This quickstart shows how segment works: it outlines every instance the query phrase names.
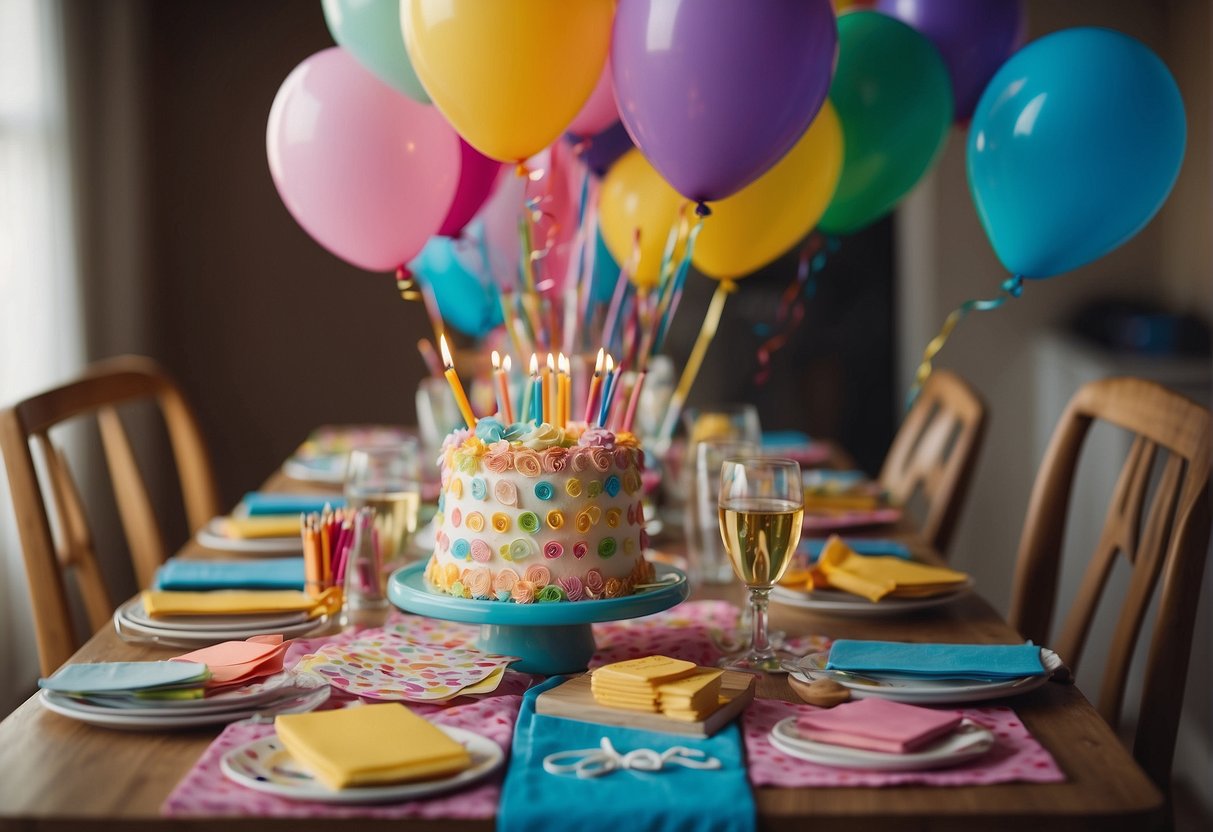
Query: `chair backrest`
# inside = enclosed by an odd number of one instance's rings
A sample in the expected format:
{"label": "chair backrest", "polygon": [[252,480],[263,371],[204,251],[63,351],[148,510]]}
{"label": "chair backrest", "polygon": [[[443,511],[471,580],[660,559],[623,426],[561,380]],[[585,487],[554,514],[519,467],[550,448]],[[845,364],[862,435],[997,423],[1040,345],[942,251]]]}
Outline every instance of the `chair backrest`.
{"label": "chair backrest", "polygon": [[935,370],[928,378],[890,446],[880,474],[880,482],[893,499],[905,505],[919,493],[925,503],[925,516],[919,524],[920,536],[937,551],[945,555],[965,498],[986,428],[986,407],[979,395],[960,377],[946,370]]}
{"label": "chair backrest", "polygon": [[[78,417],[94,417],[99,430],[117,506],[140,587],[147,587],[167,553],[145,482],[117,407],[142,400],[157,405],[165,424],[175,460],[191,534],[217,514],[219,502],[209,455],[194,415],[179,389],[151,359],[126,355],[96,363],[76,379],[0,411],[0,445],[8,475],[32,599],[41,669],[50,674],[78,648],[64,578],[73,572],[92,632],[106,625],[115,605],[103,579],[81,496],[65,456],[48,435],[53,427]],[[54,511],[50,513],[32,448],[37,447]]]}
{"label": "chair backrest", "polygon": [[[1210,452],[1213,424],[1209,410],[1155,383],[1130,377],[1093,382],[1080,388],[1061,417],[1036,478],[1021,539],[1009,621],[1027,638],[1052,646],[1071,667],[1077,666],[1108,577],[1119,555],[1125,556],[1131,570],[1129,588],[1120,606],[1097,701],[1100,714],[1115,728],[1120,719],[1128,673],[1141,626],[1161,576],[1161,589],[1147,660],[1134,742],[1134,757],[1162,788],[1168,785],[1192,640],[1195,616],[1210,535]],[[1120,427],[1135,436],[1114,490],[1100,538],[1057,639],[1048,641],[1056,598],[1061,552],[1072,483],[1086,434],[1096,419]]]}

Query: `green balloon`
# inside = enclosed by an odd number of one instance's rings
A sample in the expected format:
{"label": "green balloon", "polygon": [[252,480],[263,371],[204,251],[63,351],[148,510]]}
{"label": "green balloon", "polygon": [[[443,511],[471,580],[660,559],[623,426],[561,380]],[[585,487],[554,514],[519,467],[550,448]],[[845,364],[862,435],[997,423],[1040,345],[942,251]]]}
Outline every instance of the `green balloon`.
{"label": "green balloon", "polygon": [[846,234],[868,225],[891,210],[932,166],[945,142],[953,117],[953,99],[948,71],[936,47],[927,38],[900,21],[874,11],[852,11],[838,17],[839,56],[829,95],[841,122],[844,139],[844,162],[839,184],[818,228],[829,234]]}
{"label": "green balloon", "polygon": [[415,101],[429,105],[431,101],[414,71],[405,47],[400,19],[400,0],[321,0],[323,13],[330,32],[337,44],[352,54],[358,62],[381,80]]}

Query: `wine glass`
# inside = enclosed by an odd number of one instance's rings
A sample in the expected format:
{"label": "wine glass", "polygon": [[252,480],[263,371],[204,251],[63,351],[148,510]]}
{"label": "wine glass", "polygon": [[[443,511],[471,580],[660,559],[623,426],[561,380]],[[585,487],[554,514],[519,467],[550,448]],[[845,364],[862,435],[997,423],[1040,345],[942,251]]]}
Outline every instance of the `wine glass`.
{"label": "wine glass", "polygon": [[804,512],[800,469],[796,461],[770,458],[733,458],[723,462],[718,506],[719,524],[724,544],[734,571],[749,590],[752,615],[752,636],[749,650],[721,661],[721,666],[752,672],[778,671],[784,658],[771,644],[768,634],[767,609],[770,590],[785,572],[797,547],[801,533]]}

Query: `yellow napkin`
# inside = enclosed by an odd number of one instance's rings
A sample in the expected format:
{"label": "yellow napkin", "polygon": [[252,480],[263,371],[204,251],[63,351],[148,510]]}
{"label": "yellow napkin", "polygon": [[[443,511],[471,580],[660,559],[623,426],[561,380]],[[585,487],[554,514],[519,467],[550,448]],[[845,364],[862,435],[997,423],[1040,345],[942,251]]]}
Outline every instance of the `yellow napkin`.
{"label": "yellow napkin", "polygon": [[845,510],[846,511],[876,509],[886,504],[883,495],[877,494],[851,493],[822,493],[805,493],[804,498],[805,509],[809,511]]}
{"label": "yellow napkin", "polygon": [[927,597],[954,590],[969,579],[965,573],[943,567],[938,567],[886,556],[862,556],[855,553],[838,536],[832,536],[827,542],[818,561],[817,568],[832,587],[876,601],[887,596],[902,597]]}
{"label": "yellow napkin", "polygon": [[224,517],[219,520],[219,531],[224,537],[240,539],[289,537],[294,537],[300,535],[300,521],[298,516],[291,515],[285,516],[270,515],[253,517]]}
{"label": "yellow napkin", "polygon": [[154,617],[179,615],[183,616],[232,615],[305,611],[313,618],[325,612],[334,613],[341,607],[341,593],[339,589],[329,589],[317,598],[295,590],[258,591],[254,590],[227,590],[203,592],[146,590],[142,593],[142,602],[147,615]]}
{"label": "yellow napkin", "polygon": [[472,761],[466,749],[435,726],[398,703],[382,703],[341,709],[275,717],[276,734],[292,756],[331,788],[336,789],[429,779],[457,773],[470,767]]}

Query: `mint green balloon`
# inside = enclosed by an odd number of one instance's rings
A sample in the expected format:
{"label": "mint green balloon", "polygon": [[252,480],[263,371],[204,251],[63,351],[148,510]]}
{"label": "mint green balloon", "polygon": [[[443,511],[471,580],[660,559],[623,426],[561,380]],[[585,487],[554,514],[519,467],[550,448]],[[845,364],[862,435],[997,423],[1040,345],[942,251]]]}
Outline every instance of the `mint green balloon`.
{"label": "mint green balloon", "polygon": [[829,95],[841,122],[844,139],[843,169],[834,197],[818,225],[825,233],[844,234],[858,230],[890,212],[932,166],[944,144],[953,118],[953,96],[946,66],[936,47],[925,37],[902,22],[875,11],[851,11],[838,17],[839,56]]}
{"label": "mint green balloon", "polygon": [[400,6],[399,0],[321,0],[323,13],[330,32],[337,44],[352,54],[358,62],[381,80],[415,101],[426,104],[432,103],[413,69],[405,47],[399,14]]}

